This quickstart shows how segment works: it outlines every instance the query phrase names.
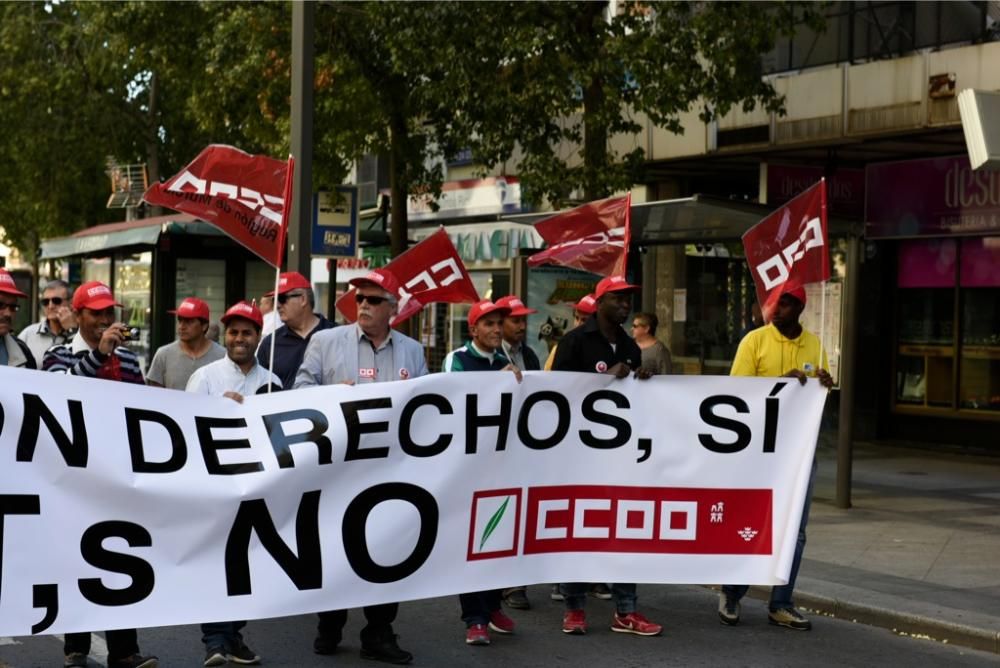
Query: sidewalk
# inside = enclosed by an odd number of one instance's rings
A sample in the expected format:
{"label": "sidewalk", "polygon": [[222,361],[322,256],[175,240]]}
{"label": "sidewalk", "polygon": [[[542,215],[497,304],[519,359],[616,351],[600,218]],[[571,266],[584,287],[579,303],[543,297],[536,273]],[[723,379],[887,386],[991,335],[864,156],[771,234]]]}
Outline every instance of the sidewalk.
{"label": "sidewalk", "polygon": [[[862,443],[855,444],[851,510],[835,507],[836,450],[821,440],[819,470],[808,529],[808,541],[795,596],[796,605],[842,618],[1000,654],[1000,459]],[[766,589],[754,593],[766,598]]]}

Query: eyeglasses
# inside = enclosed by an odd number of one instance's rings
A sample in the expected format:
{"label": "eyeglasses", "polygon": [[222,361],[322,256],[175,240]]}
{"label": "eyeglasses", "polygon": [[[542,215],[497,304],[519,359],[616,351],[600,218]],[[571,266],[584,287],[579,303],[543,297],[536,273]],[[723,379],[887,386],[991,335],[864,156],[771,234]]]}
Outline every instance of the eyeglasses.
{"label": "eyeglasses", "polygon": [[50,303],[53,305],[58,306],[63,305],[64,299],[60,297],[53,297],[51,298],[41,298],[40,302],[43,307],[47,307]]}
{"label": "eyeglasses", "polygon": [[277,295],[277,300],[279,304],[284,304],[291,298],[296,298],[304,296],[304,293],[286,293]]}
{"label": "eyeglasses", "polygon": [[380,296],[364,295],[359,293],[355,293],[355,299],[358,304],[362,304],[366,301],[373,306],[377,306],[387,301],[387,297]]}
{"label": "eyeglasses", "polygon": [[17,312],[21,306],[17,303],[0,302],[0,311],[9,310],[12,312]]}

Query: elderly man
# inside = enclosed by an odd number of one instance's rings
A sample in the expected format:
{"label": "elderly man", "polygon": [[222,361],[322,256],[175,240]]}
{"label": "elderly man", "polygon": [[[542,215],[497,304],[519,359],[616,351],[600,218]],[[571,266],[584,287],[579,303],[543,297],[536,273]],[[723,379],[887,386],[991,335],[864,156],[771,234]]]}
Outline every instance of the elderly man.
{"label": "elderly man", "polygon": [[[826,388],[833,388],[833,379],[827,371],[827,360],[818,337],[807,331],[798,322],[806,302],[805,289],[789,287],[779,298],[770,323],[749,332],[740,342],[730,372],[731,376],[794,377],[804,386],[808,377],[814,377]],[[770,624],[795,630],[807,631],[811,629],[811,622],[795,608],[792,597],[806,541],[806,533],[817,462],[814,458],[810,475],[788,582],[784,585],[773,587],[770,596],[768,618]],[[731,626],[739,624],[741,611],[740,601],[750,588],[746,585],[724,585],[719,599],[718,612],[721,623]]]}
{"label": "elderly man", "polygon": [[[294,388],[336,384],[350,385],[408,379],[426,375],[427,369],[423,348],[418,342],[390,328],[390,321],[397,310],[400,285],[395,276],[385,269],[377,269],[349,282],[356,288],[357,322],[353,325],[321,331],[312,336],[295,379]],[[398,602],[364,607],[367,624],[361,631],[361,657],[396,664],[406,664],[413,660],[412,654],[398,646],[392,626],[398,611]],[[314,642],[314,651],[319,654],[332,654],[340,643],[347,618],[346,609],[319,613],[318,635]]]}
{"label": "elderly man", "polygon": [[[280,275],[276,298],[278,305],[278,314],[283,325],[277,328],[274,333],[263,338],[257,352],[257,360],[266,368],[270,368],[281,380],[284,387],[292,387],[306,348],[312,336],[317,332],[332,328],[336,325],[320,314],[314,312],[315,304],[315,297],[309,280],[298,272],[287,272]],[[275,345],[273,367],[270,365],[271,337],[274,337]]]}
{"label": "elderly man", "polygon": [[[44,355],[43,370],[136,384],[144,383],[137,356],[124,345],[128,338],[128,326],[116,319],[115,307],[122,307],[116,302],[108,285],[95,281],[82,284],[74,293],[72,305],[80,329],[70,342],[50,348]],[[106,631],[105,636],[107,647],[109,668],[155,668],[158,664],[158,658],[142,656],[139,651],[136,629]],[[87,667],[91,641],[91,633],[65,633],[64,642],[65,667]]]}
{"label": "elderly man", "polygon": [[503,351],[513,364],[521,370],[541,370],[541,365],[539,359],[533,350],[525,344],[527,329],[527,315],[538,313],[536,309],[528,308],[517,296],[509,295],[494,301],[499,306],[509,310],[509,314],[503,319]]}
{"label": "elderly man", "polygon": [[28,345],[37,364],[41,365],[45,352],[54,345],[60,345],[68,342],[76,332],[77,322],[70,306],[68,285],[64,280],[56,279],[46,283],[40,302],[43,310],[43,318],[39,322],[26,326],[17,337]]}
{"label": "elderly man", "polygon": [[177,316],[177,340],[159,348],[154,356],[146,376],[147,385],[184,391],[191,376],[196,370],[225,357],[227,350],[207,337],[210,321],[210,312],[207,303],[195,297],[188,297],[183,300],[177,308],[167,312]]}
{"label": "elderly man", "polygon": [[17,300],[26,297],[26,294],[17,289],[14,279],[5,269],[0,268],[0,366],[19,367],[33,369],[37,368],[35,359],[28,345],[22,340],[11,334],[15,312],[19,311],[20,305]]}
{"label": "elderly man", "polygon": [[[602,278],[595,291],[596,312],[581,325],[570,331],[560,340],[552,368],[556,371],[571,371],[610,374],[620,379],[634,373],[636,378],[647,380],[653,373],[641,366],[641,352],[637,344],[630,338],[622,327],[631,310],[630,294],[640,287],[629,284],[622,276]],[[615,583],[611,588],[616,607],[611,626],[612,631],[652,637],[661,633],[662,626],[652,622],[636,610],[637,595],[635,583]],[[587,629],[584,608],[587,585],[580,583],[564,583],[561,587],[566,607],[562,629],[567,634],[585,634]]]}
{"label": "elderly man", "polygon": [[[230,308],[221,319],[225,327],[224,335],[226,356],[194,371],[187,385],[186,391],[210,395],[227,397],[241,403],[246,395],[265,393],[269,386],[281,389],[280,382],[276,376],[259,365],[254,355],[259,342],[263,319],[260,309],[242,300]],[[245,644],[241,631],[246,625],[246,621],[205,623],[201,625],[206,652],[203,666],[220,666],[230,662],[245,665],[260,663],[260,656]]]}

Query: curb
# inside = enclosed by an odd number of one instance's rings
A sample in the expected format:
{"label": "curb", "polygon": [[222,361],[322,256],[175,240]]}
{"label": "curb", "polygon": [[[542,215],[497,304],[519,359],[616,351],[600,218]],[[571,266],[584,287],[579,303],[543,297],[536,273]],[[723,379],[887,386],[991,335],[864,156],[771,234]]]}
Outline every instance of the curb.
{"label": "curb", "polygon": [[[1000,654],[1000,631],[970,625],[955,623],[936,618],[875,605],[869,605],[845,599],[826,596],[797,590],[795,594],[796,607],[809,609],[841,619],[883,628],[898,634],[924,638],[947,644],[959,645],[977,650]],[[748,595],[756,599],[767,601],[770,595],[770,587],[752,587]]]}

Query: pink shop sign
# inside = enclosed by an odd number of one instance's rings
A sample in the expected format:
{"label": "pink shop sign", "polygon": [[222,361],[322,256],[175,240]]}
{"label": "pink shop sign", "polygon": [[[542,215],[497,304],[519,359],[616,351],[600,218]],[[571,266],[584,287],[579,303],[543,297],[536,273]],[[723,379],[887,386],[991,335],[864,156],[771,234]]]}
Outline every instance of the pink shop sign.
{"label": "pink shop sign", "polygon": [[874,164],[866,167],[866,189],[865,233],[868,238],[967,235],[977,235],[1000,232],[1000,171],[972,171],[967,156]]}

